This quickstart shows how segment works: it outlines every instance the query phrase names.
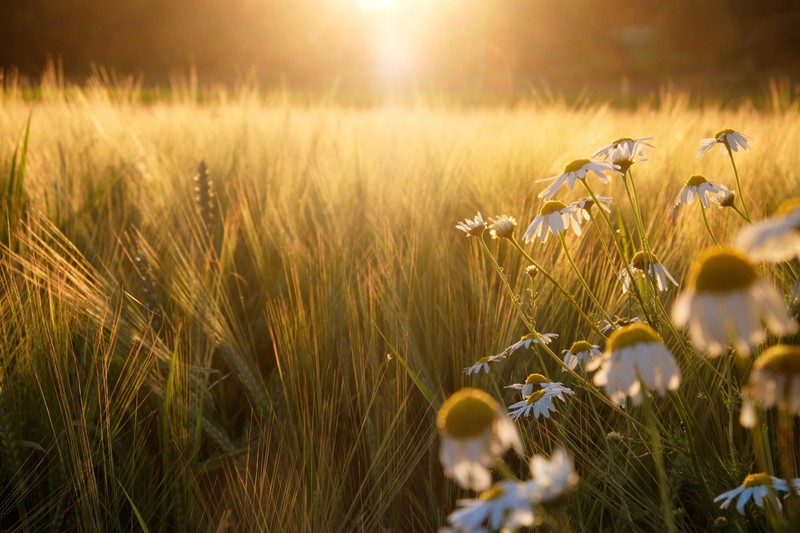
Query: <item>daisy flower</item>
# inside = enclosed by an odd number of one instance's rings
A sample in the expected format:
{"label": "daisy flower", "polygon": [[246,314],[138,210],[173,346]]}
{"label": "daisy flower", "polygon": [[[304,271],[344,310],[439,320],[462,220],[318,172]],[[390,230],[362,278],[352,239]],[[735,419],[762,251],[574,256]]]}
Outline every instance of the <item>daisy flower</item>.
{"label": "daisy flower", "polygon": [[466,375],[477,374],[482,371],[487,374],[490,372],[490,368],[489,363],[493,363],[505,357],[503,353],[484,357],[480,359],[474,364],[470,366],[463,369],[463,373]]}
{"label": "daisy flower", "polygon": [[766,409],[776,406],[787,411],[793,415],[800,415],[800,347],[779,344],[771,347],[764,351],[755,361],[750,378],[749,397]]}
{"label": "daisy flower", "polygon": [[[595,204],[594,198],[588,197],[568,204],[570,205],[567,206],[573,209],[573,215],[580,223],[591,220],[591,215],[590,210]],[[607,204],[612,203],[612,197],[601,196],[597,196],[597,205],[608,213],[612,212],[611,211]]]}
{"label": "daisy flower", "polygon": [[692,205],[696,196],[705,208],[709,207],[710,198],[722,192],[720,186],[708,181],[703,175],[695,174],[688,178],[685,185],[677,197],[675,203],[676,209],[684,205]]}
{"label": "daisy flower", "polygon": [[716,497],[713,502],[723,501],[719,508],[725,509],[730,505],[732,501],[738,497],[736,508],[740,515],[745,515],[744,508],[748,501],[752,498],[755,504],[759,507],[763,507],[764,499],[768,498],[777,510],[781,510],[782,506],[775,492],[790,492],[789,486],[787,481],[769,475],[765,473],[749,474],[740,486]]}
{"label": "daisy flower", "polygon": [[775,263],[790,260],[796,257],[800,257],[800,200],[795,199],[786,202],[779,208],[775,216],[747,226],[740,231],[734,241],[735,246],[744,249],[753,260],[758,261]]}
{"label": "daisy flower", "polygon": [[553,401],[554,397],[559,396],[559,393],[546,389],[541,389],[532,393],[525,399],[509,406],[509,414],[511,419],[515,421],[522,417],[528,417],[533,413],[534,418],[538,419],[542,414],[545,418],[549,418],[550,414],[556,411]]}
{"label": "daisy flower", "polygon": [[581,231],[580,220],[573,215],[574,209],[557,200],[548,200],[541,206],[538,216],[535,217],[523,236],[523,242],[528,243],[537,238],[544,244],[551,233],[556,235],[565,231],[571,226],[576,235],[581,236]]}
{"label": "daisy flower", "polygon": [[480,212],[478,212],[474,219],[467,219],[463,221],[459,221],[455,227],[457,229],[464,231],[467,237],[472,236],[480,236],[488,225],[484,220]]}
{"label": "daisy flower", "polygon": [[520,455],[524,454],[522,443],[516,426],[507,415],[501,405],[485,392],[472,388],[463,388],[450,396],[443,404],[437,414],[437,426],[441,439],[439,456],[445,475],[454,479],[461,487],[477,491],[486,490],[491,484],[491,474],[489,467],[504,453],[511,447]]}
{"label": "daisy flower", "polygon": [[563,350],[565,365],[572,370],[575,369],[579,362],[585,364],[600,356],[601,352],[598,345],[593,345],[585,340],[580,340],[574,342],[568,350]]}
{"label": "daisy flower", "polygon": [[626,396],[630,396],[636,406],[642,402],[642,387],[654,390],[663,395],[669,390],[676,390],[680,384],[681,376],[675,360],[670,352],[662,343],[656,331],[644,324],[632,324],[621,328],[613,332],[606,342],[606,351],[602,356],[589,363],[586,368],[590,371],[600,368],[593,378],[595,385],[606,387],[606,392],[610,399],[618,404],[622,403]]}
{"label": "daisy flower", "polygon": [[506,215],[501,215],[494,218],[489,219],[490,224],[489,229],[490,234],[493,239],[498,239],[503,238],[507,239],[511,237],[517,224],[516,218]]}
{"label": "daisy flower", "polygon": [[721,208],[727,207],[731,207],[735,205],[735,192],[730,190],[725,186],[720,184],[716,186],[720,189],[719,192],[715,193],[710,196],[711,201],[717,204]]}
{"label": "daisy flower", "polygon": [[730,336],[734,336],[737,351],[742,355],[748,355],[751,347],[764,341],[767,335],[761,325],[762,319],[770,331],[780,336],[795,332],[798,326],[789,316],[782,296],[766,279],[759,275],[755,267],[743,252],[732,248],[714,247],[706,250],[695,260],[690,271],[686,288],[677,298],[672,309],[672,320],[677,327],[688,327],[690,337],[695,346],[713,356],[721,354],[728,345]]}
{"label": "daisy flower", "polygon": [[623,286],[623,293],[627,293],[630,289],[632,281],[631,276],[647,271],[651,279],[654,280],[659,291],[666,291],[668,288],[667,280],[678,287],[678,283],[666,268],[660,262],[658,258],[655,254],[639,251],[633,257],[630,264],[621,270],[619,276]]}
{"label": "daisy flower", "polygon": [[603,335],[607,335],[613,331],[620,328],[628,325],[633,324],[643,323],[642,319],[638,317],[624,318],[617,315],[616,314],[613,324],[607,320],[603,319],[600,323],[600,331]]}
{"label": "daisy flower", "polygon": [[634,139],[630,138],[621,138],[598,150],[590,156],[592,159],[599,157],[606,161],[610,162],[619,168],[620,173],[624,174],[634,163],[647,161],[646,154],[647,149],[654,147],[647,142],[655,139],[651,137]]}
{"label": "daisy flower", "polygon": [[[521,348],[530,349],[532,344],[539,344],[539,338],[533,334],[526,334],[519,341],[506,348],[502,353],[510,355]],[[555,333],[545,333],[539,335],[543,344],[547,345],[560,336]]]}
{"label": "daisy flower", "polygon": [[563,394],[575,395],[574,391],[565,386],[560,382],[551,382],[543,374],[533,373],[529,375],[524,383],[510,385],[505,387],[521,391],[523,399],[527,399],[536,389],[538,386],[547,391],[554,393],[554,396],[566,402]]}
{"label": "daisy flower", "polygon": [[712,150],[714,146],[719,145],[723,152],[731,151],[738,152],[739,147],[746,151],[750,151],[748,141],[752,139],[748,136],[730,129],[725,129],[717,132],[712,138],[705,138],[700,141],[700,145],[696,155],[698,159],[703,157],[707,153]]}
{"label": "daisy flower", "polygon": [[503,528],[513,529],[532,526],[536,520],[525,484],[511,481],[502,481],[483,492],[475,499],[464,499],[457,501],[460,508],[452,512],[448,517],[448,522],[455,532],[497,531]]}
{"label": "daisy flower", "polygon": [[571,190],[574,186],[576,179],[584,180],[589,174],[593,174],[604,183],[608,183],[610,178],[604,172],[618,170],[613,164],[589,159],[578,159],[567,164],[562,174],[548,178],[537,180],[539,182],[554,181],[546,189],[539,193],[538,198],[548,200],[552,198],[558,190],[566,183]]}
{"label": "daisy flower", "polygon": [[579,479],[578,475],[575,471],[573,461],[564,450],[559,449],[554,452],[549,460],[542,455],[534,455],[530,461],[530,470],[533,481],[528,484],[529,496],[536,504],[543,504],[555,501],[565,496],[577,486]]}

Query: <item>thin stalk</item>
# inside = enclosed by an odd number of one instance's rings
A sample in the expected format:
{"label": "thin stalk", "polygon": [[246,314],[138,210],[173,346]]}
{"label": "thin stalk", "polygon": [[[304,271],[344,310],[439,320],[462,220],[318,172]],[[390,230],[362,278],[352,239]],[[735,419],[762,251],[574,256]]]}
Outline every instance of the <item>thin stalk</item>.
{"label": "thin stalk", "polygon": [[604,317],[609,323],[613,324],[613,319],[608,315],[603,306],[596,297],[582,274],[576,264],[568,248],[563,232],[558,235],[567,259],[569,263],[579,280],[587,294]]}
{"label": "thin stalk", "polygon": [[605,339],[605,335],[602,334],[594,321],[590,319],[568,291],[533,259],[524,249],[513,235],[508,239],[512,244],[523,256],[529,263],[537,269],[537,273],[540,273],[559,290],[566,299],[593,331]]}
{"label": "thin stalk", "polygon": [[659,490],[662,503],[662,510],[664,519],[669,533],[678,533],[674,521],[666,471],[663,460],[663,451],[654,408],[648,395],[645,384],[641,382],[643,399],[647,418],[647,423],[651,439],[652,453],[658,478]]}
{"label": "thin stalk", "polygon": [[[531,332],[539,342],[538,347],[545,351],[550,358],[582,386],[591,394],[598,398],[615,412],[623,417],[628,423],[641,429],[647,429],[641,423],[626,412],[608,398],[584,376],[577,373],[566,365],[561,357],[551,350],[527,318],[519,303],[510,284],[496,261],[490,251],[481,237],[482,248],[491,258],[495,267],[498,271],[505,287],[508,292],[512,297],[515,304],[515,309]],[[529,257],[525,251],[519,247],[520,251],[527,257]],[[554,283],[557,282],[548,276],[545,276]],[[538,268],[535,262],[531,258],[531,263]],[[580,309],[575,302],[575,305],[580,312]],[[592,326],[594,330],[597,331],[596,326]],[[569,293],[565,293],[570,299]],[[605,336],[598,332],[603,338]],[[593,321],[588,323],[593,325]],[[514,242],[512,237],[511,241]]]}
{"label": "thin stalk", "polygon": [[[632,279],[634,279],[628,263],[626,262],[624,248],[619,240],[617,235],[607,213],[604,210],[600,209],[599,210],[609,229],[613,240],[620,256],[623,260],[628,276]],[[597,205],[599,205],[597,198],[593,191],[586,181],[585,179],[580,180],[584,187]],[[639,290],[638,286],[634,286],[634,293],[639,302],[644,312],[646,308],[643,297]],[[645,316],[645,317],[650,323],[649,317]]]}
{"label": "thin stalk", "polygon": [[726,148],[734,171],[737,190],[738,194],[744,210],[745,219],[749,222],[751,222],[750,216],[742,192],[738,170],[736,166],[732,151],[730,147],[726,141]]}
{"label": "thin stalk", "polygon": [[701,211],[705,227],[712,240],[714,244],[718,246],[719,244],[712,231],[709,224],[706,213],[706,209],[703,204],[698,197],[698,204]]}

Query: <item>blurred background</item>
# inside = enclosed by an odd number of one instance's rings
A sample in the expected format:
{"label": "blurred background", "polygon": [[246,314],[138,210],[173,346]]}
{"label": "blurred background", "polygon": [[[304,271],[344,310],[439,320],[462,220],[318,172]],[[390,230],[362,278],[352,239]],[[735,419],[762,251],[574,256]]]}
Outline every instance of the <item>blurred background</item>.
{"label": "blurred background", "polygon": [[165,85],[175,72],[195,71],[200,84],[258,81],[261,85],[313,91],[336,89],[351,94],[393,93],[410,89],[476,97],[505,97],[529,93],[532,88],[611,95],[639,94],[666,86],[714,96],[741,95],[763,90],[770,79],[790,84],[800,76],[800,0],[392,0],[24,0],[3,0],[0,9],[0,65],[7,74],[15,70],[36,80],[49,59],[60,62],[67,80],[81,81],[95,67],[139,78],[145,85]]}

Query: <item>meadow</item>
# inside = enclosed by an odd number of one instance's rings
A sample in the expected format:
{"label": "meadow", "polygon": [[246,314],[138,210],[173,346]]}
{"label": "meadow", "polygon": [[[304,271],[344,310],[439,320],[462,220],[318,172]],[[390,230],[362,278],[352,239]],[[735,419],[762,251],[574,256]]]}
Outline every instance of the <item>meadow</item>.
{"label": "meadow", "polygon": [[[252,90],[195,92],[188,87],[145,99],[139,87],[96,79],[79,88],[46,79],[34,94],[11,84],[0,94],[0,188],[3,192],[0,267],[0,528],[11,531],[432,531],[445,524],[458,499],[471,496],[441,472],[436,415],[444,399],[464,385],[482,389],[507,406],[518,400],[505,386],[541,371],[578,392],[548,419],[521,418],[517,423],[528,455],[564,447],[574,459],[581,482],[564,505],[567,524],[574,531],[663,531],[666,520],[651,438],[635,405],[621,412],[606,405],[589,381],[576,379],[545,354],[522,350],[485,373],[466,376],[462,371],[486,355],[496,354],[529,332],[522,315],[540,332],[560,335],[549,347],[558,355],[578,338],[602,341],[543,276],[526,275],[527,260],[503,240],[468,238],[453,226],[475,214],[515,216],[520,235],[540,209],[541,180],[620,137],[654,137],[648,160],[632,167],[649,247],[683,286],[693,256],[712,243],[696,204],[674,212],[674,200],[692,173],[735,188],[729,159],[715,152],[696,160],[697,141],[727,127],[750,135],[752,151],[735,156],[752,219],[767,217],[800,186],[800,109],[776,93],[769,105],[692,103],[687,95],[666,92],[630,106],[539,97],[511,106],[466,107],[435,100],[359,107]],[[727,381],[725,358],[707,359],[664,319],[679,289],[671,288],[649,310],[682,369],[681,398],[654,396],[672,518],[680,531],[742,531],[768,528],[768,513],[754,506],[743,516],[712,501],[755,470],[752,433],[737,425],[741,400]],[[642,313],[617,277],[639,244],[618,225],[628,257],[620,257],[602,220],[565,240],[582,274],[610,316],[636,317]],[[558,238],[523,246],[598,324],[603,317],[572,272]],[[719,242],[729,242],[744,222],[732,210],[714,207],[707,211],[709,226]],[[635,223],[622,178],[594,190],[614,199],[610,221]],[[764,272],[788,294],[797,280],[791,267],[763,266]],[[526,461],[509,455],[509,468],[521,477],[527,476]],[[560,192],[565,202],[582,196],[578,187]]]}

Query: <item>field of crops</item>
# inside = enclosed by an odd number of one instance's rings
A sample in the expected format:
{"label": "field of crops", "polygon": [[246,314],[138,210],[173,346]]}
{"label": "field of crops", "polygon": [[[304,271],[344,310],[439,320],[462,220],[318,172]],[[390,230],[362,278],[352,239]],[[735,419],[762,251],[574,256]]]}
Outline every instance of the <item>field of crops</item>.
{"label": "field of crops", "polygon": [[[46,82],[34,95],[9,87],[0,96],[0,243],[0,527],[13,531],[354,531],[431,531],[445,525],[460,500],[476,497],[442,472],[437,414],[446,398],[465,386],[485,391],[504,409],[520,400],[520,391],[504,388],[536,372],[574,391],[547,416],[521,416],[516,422],[524,453],[507,452],[492,480],[530,477],[526,457],[566,451],[580,480],[570,493],[533,513],[543,528],[580,531],[735,531],[788,528],[800,518],[800,498],[787,489],[782,512],[771,503],[722,510],[714,499],[757,471],[797,479],[797,423],[785,408],[761,409],[755,429],[741,427],[742,395],[758,355],[777,338],[712,358],[669,319],[674,300],[690,285],[687,274],[697,254],[715,243],[730,244],[746,223],[741,198],[754,222],[769,216],[800,189],[800,110],[776,100],[774,109],[690,105],[686,96],[668,94],[632,107],[538,99],[508,107],[465,108],[440,102],[360,107],[294,100],[287,94],[177,91],[145,102],[137,88],[94,82],[78,89]],[[604,348],[603,319],[638,317],[652,326],[680,368],[680,385],[641,403],[611,401],[583,364],[565,371],[561,354],[579,339]],[[543,207],[540,182],[621,137],[653,138],[626,178],[611,169],[607,185],[592,175],[555,193],[565,206],[592,193],[612,199],[607,217],[596,206],[578,236],[572,230],[526,243],[522,235]],[[698,173],[737,192],[734,169],[724,149],[696,158],[699,141],[726,127],[748,135],[750,150],[733,152],[741,186],[733,207],[673,206],[689,177]],[[645,246],[680,284],[661,291],[640,275],[624,293],[619,274]],[[792,309],[797,261],[756,264]],[[519,222],[507,239],[454,228],[479,212],[487,219],[509,214]],[[529,336],[538,341],[545,332],[559,335],[549,345],[531,343],[467,376],[463,370]]]}

